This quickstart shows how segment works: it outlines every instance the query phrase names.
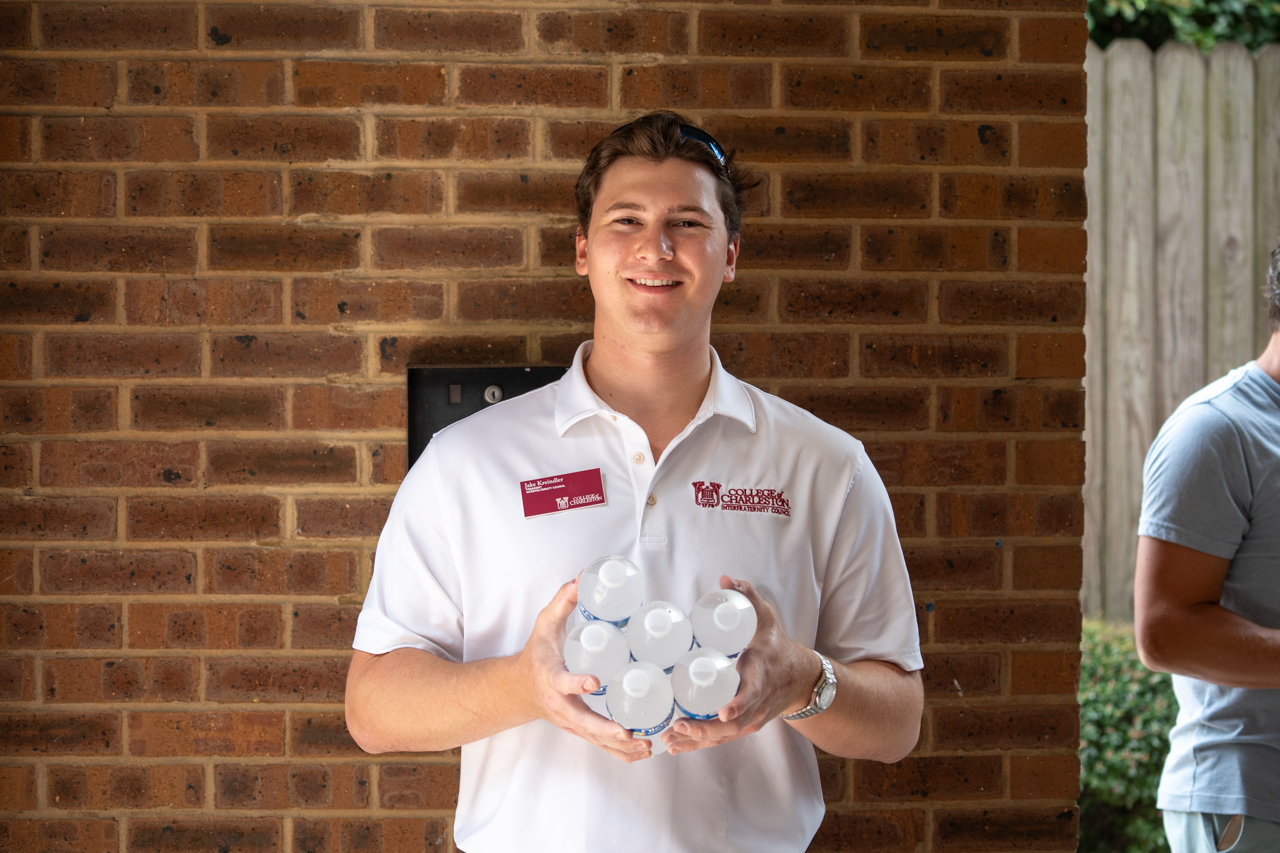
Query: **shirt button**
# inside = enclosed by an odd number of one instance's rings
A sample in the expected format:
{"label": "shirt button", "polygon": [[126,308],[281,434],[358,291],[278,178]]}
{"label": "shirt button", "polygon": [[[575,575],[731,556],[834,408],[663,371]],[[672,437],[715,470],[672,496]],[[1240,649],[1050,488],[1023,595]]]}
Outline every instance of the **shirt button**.
{"label": "shirt button", "polygon": [[635,464],[641,464],[645,461],[645,457],[642,452],[638,452],[633,455],[632,459]]}
{"label": "shirt button", "polygon": [[650,507],[656,505],[656,495],[650,494],[647,499],[647,503]]}
{"label": "shirt button", "polygon": [[611,415],[612,420],[616,423],[617,419],[616,415]]}

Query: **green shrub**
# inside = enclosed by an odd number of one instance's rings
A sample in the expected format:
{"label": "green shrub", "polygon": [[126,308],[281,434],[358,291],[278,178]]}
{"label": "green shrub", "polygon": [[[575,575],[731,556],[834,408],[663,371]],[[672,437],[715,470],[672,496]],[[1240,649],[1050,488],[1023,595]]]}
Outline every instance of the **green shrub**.
{"label": "green shrub", "polygon": [[1169,850],[1155,804],[1157,788],[1168,747],[1168,733],[1176,718],[1177,707],[1170,676],[1149,671],[1139,662],[1132,627],[1085,620],[1082,642],[1082,662],[1079,699],[1081,708],[1081,779],[1080,850],[1084,853],[1146,853]]}
{"label": "green shrub", "polygon": [[1266,43],[1280,41],[1280,3],[1275,0],[1088,0],[1086,14],[1092,40],[1104,49],[1114,38],[1135,38],[1143,40],[1153,51],[1165,42],[1174,39],[1195,45],[1202,50],[1209,50],[1219,41],[1239,42],[1253,51]]}

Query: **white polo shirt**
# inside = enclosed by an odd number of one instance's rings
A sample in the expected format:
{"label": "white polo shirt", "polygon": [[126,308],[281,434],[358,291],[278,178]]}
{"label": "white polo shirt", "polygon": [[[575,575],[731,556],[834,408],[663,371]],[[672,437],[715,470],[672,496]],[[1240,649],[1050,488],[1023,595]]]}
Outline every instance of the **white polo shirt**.
{"label": "white polo shirt", "polygon": [[[625,555],[646,574],[646,600],[665,599],[687,610],[725,574],[750,581],[775,608],[789,637],[842,662],[877,658],[913,671],[922,667],[912,595],[888,495],[860,442],[802,410],[731,377],[714,354],[711,385],[695,418],[654,465],[646,435],[635,422],[612,410],[593,393],[582,370],[591,342],[582,345],[564,379],[498,404],[437,433],[402,483],[379,541],[373,578],[359,621],[353,647],[375,655],[410,646],[459,662],[518,653],[558,587],[603,555]],[[468,853],[607,850],[613,853],[804,851],[823,818],[824,810],[814,747],[783,720],[773,720],[759,732],[718,747],[672,756],[665,753],[628,765],[542,720],[464,746],[454,842]],[[526,516],[525,483],[599,469],[604,501]]]}

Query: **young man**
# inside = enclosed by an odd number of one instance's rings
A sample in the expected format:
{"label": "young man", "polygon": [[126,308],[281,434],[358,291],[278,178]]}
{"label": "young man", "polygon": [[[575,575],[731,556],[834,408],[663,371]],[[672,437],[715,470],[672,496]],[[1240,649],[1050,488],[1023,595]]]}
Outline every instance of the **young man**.
{"label": "young man", "polygon": [[[351,734],[367,751],[436,751],[464,745],[455,844],[470,853],[520,850],[802,851],[825,813],[813,745],[838,755],[896,762],[915,746],[922,706],[921,665],[911,592],[887,494],[859,442],[804,412],[731,377],[709,346],[711,313],[721,284],[735,277],[744,194],[752,184],[712,138],[674,114],[658,112],[620,128],[594,148],[578,181],[577,271],[589,278],[596,305],[594,341],[583,344],[566,376],[557,383],[486,410],[437,434],[401,486],[379,543],[376,569],[358,628],[346,697]],[[751,598],[760,618],[755,638],[739,659],[740,690],[716,721],[679,720],[661,736],[667,754],[587,708],[580,696],[598,688],[595,677],[568,674],[561,658],[566,620],[575,607],[577,573],[601,555],[626,555],[645,571],[647,597],[689,606],[711,589],[731,586]],[[522,483],[569,474],[590,495],[562,512],[528,511],[522,501]]]}
{"label": "young man", "polygon": [[1186,399],[1163,426],[1146,458],[1135,589],[1135,629],[1141,660],[1153,670],[1171,672],[1180,709],[1157,797],[1173,853],[1208,853],[1217,849],[1243,853],[1280,850],[1280,245],[1272,253],[1267,285],[1273,334],[1264,354]]}

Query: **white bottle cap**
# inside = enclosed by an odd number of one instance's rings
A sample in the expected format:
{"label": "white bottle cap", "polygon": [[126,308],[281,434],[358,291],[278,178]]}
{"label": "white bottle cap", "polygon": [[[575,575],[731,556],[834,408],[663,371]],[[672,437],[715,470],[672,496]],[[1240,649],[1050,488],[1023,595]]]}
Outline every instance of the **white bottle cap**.
{"label": "white bottle cap", "polygon": [[738,608],[732,602],[726,601],[715,607],[713,614],[713,621],[718,628],[727,632],[737,628],[741,621],[741,614]]}
{"label": "white bottle cap", "polygon": [[598,576],[602,584],[611,589],[619,588],[627,581],[627,566],[621,562],[616,560],[609,560],[602,564],[598,571]]}
{"label": "white bottle cap", "polygon": [[589,652],[597,653],[605,649],[608,643],[609,635],[607,631],[603,626],[595,624],[588,624],[583,629],[579,639],[583,647]]}
{"label": "white bottle cap", "polygon": [[633,669],[624,676],[622,685],[625,693],[633,699],[639,699],[648,695],[652,686],[649,676],[643,671],[639,669]]}
{"label": "white bottle cap", "polygon": [[689,663],[688,668],[689,679],[695,684],[704,687],[709,686],[715,681],[717,670],[715,662],[707,657],[698,657]]}
{"label": "white bottle cap", "polygon": [[662,638],[671,632],[674,623],[670,613],[660,607],[649,611],[644,618],[644,625],[647,633],[656,638]]}

